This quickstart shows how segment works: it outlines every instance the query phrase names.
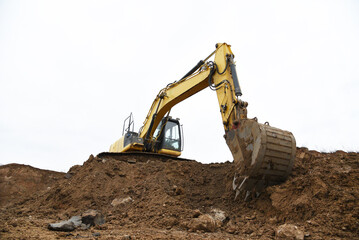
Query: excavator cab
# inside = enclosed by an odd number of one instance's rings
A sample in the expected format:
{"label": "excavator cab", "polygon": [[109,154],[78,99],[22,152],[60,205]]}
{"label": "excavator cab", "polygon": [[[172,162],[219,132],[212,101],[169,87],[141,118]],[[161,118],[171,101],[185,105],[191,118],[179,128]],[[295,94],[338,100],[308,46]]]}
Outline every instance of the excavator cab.
{"label": "excavator cab", "polygon": [[[125,119],[123,127],[123,136],[113,144],[110,147],[109,153],[113,153],[122,152],[141,152],[145,151],[168,155],[176,157],[180,156],[183,148],[182,129],[178,119],[174,119],[169,116],[163,118],[160,123],[157,127],[153,134],[153,138],[149,139],[144,139],[140,137],[138,133],[133,131],[133,127],[134,123],[132,113],[131,113],[129,117]],[[106,154],[103,152],[102,156]]]}
{"label": "excavator cab", "polygon": [[161,122],[156,129],[154,133],[154,140],[153,138],[155,152],[157,152],[161,154],[165,154],[175,156],[180,156],[182,149],[183,144],[181,126],[178,119],[173,119],[170,117],[164,117]]}

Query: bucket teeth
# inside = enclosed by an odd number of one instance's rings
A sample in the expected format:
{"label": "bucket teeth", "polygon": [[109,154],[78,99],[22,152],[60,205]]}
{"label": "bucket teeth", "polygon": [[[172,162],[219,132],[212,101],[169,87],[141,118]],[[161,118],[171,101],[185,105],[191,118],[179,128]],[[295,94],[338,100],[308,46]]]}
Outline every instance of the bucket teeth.
{"label": "bucket teeth", "polygon": [[235,201],[242,189],[242,187],[245,183],[248,178],[249,177],[244,177],[239,185],[236,185],[236,182],[238,178],[236,177],[236,173],[233,180],[233,190],[237,191],[236,192],[235,199],[234,197]]}

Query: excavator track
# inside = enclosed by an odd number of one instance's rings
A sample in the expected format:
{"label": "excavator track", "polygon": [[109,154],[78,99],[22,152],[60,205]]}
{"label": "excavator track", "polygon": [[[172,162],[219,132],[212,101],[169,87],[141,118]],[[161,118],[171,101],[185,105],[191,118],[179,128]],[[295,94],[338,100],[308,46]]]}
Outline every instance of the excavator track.
{"label": "excavator track", "polygon": [[235,166],[235,175],[233,181],[233,188],[236,192],[236,196],[242,191],[254,191],[260,193],[267,186],[278,184],[285,181],[291,172],[294,163],[296,148],[296,143],[293,134],[290,132],[269,126],[269,124],[260,124],[254,119],[245,119],[240,122],[239,128],[230,130],[226,135],[226,141],[233,155]]}
{"label": "excavator track", "polygon": [[97,153],[97,157],[103,159],[115,159],[115,160],[131,162],[131,160],[127,160],[132,158],[134,160],[140,162],[147,162],[150,158],[151,160],[155,159],[159,161],[163,161],[163,162],[171,160],[182,161],[194,161],[194,160],[176,157],[168,155],[155,153],[147,152],[103,152],[98,154]]}

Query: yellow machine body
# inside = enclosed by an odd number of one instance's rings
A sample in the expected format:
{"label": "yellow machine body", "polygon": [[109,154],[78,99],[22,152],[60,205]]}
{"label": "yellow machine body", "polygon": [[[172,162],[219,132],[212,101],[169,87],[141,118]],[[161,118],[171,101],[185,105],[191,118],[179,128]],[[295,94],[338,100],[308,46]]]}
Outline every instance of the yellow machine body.
{"label": "yellow machine body", "polygon": [[[247,109],[248,103],[238,99],[242,95],[235,68],[234,56],[229,45],[225,43],[216,44],[216,49],[204,60],[199,62],[192,70],[179,80],[169,84],[158,93],[152,104],[143,124],[138,133],[129,130],[118,140],[110,148],[110,152],[146,152],[163,154],[176,157],[180,156],[182,148],[182,136],[179,122],[169,116],[170,109],[175,105],[208,87],[216,92],[224,129],[226,142],[232,153],[236,167],[236,175],[233,181],[233,188],[238,194],[243,190],[252,190],[261,191],[265,186],[275,184],[285,180],[292,170],[296,148],[295,140],[292,133],[264,124],[257,123],[256,119],[247,119]],[[214,61],[207,61],[214,55]]]}

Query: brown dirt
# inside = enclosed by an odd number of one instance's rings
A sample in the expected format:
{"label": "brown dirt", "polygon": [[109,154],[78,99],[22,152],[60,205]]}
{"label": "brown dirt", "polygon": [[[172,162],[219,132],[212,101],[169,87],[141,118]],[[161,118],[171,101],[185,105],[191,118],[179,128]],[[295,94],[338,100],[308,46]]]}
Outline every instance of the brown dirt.
{"label": "brown dirt", "polygon": [[[121,160],[108,159],[107,161],[97,158],[91,157],[81,166],[73,166],[67,174],[37,169],[21,165],[6,165],[0,167],[0,239],[30,239],[95,238],[92,233],[99,233],[98,239],[120,239],[126,235],[136,239],[274,239],[276,228],[285,223],[294,224],[305,233],[305,239],[359,239],[359,154],[340,151],[333,153],[320,153],[302,148],[297,150],[297,156],[293,172],[285,183],[267,188],[265,193],[246,202],[241,199],[234,201],[234,194],[231,188],[233,172],[233,164],[228,162],[224,163],[202,164],[195,161],[180,161],[172,160],[162,161],[152,156],[143,157],[123,156]],[[77,230],[71,233],[53,232],[47,230],[47,224],[67,219],[89,209],[101,210],[106,219],[106,224],[86,230]],[[192,228],[193,220],[202,214],[211,213],[215,208],[225,212],[227,219],[212,232]],[[131,197],[132,201],[115,206],[111,205],[112,200]]]}
{"label": "brown dirt", "polygon": [[65,174],[53,171],[45,170],[38,169],[27,165],[15,164],[7,164],[9,165],[0,166],[0,206],[5,206],[23,198],[29,197],[34,194],[42,190],[49,188],[57,182],[64,177]]}

